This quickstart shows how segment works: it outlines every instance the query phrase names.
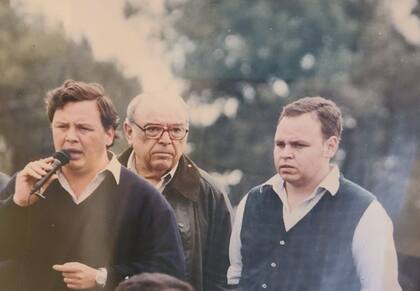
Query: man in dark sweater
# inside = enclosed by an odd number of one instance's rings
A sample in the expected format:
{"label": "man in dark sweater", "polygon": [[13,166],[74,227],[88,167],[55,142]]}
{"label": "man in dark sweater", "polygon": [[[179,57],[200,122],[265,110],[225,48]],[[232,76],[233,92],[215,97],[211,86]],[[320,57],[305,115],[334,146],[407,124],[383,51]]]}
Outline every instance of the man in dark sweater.
{"label": "man in dark sweater", "polygon": [[333,102],[320,97],[307,97],[298,100],[284,107],[279,119],[274,139],[274,158],[277,174],[263,184],[252,189],[244,198],[238,207],[230,244],[230,257],[231,263],[228,274],[229,285],[238,285],[238,290],[247,291],[265,290],[312,291],[401,291],[398,281],[396,253],[392,233],[392,223],[385,211],[372,194],[342,176],[337,166],[330,163],[338,148],[342,130],[341,113],[338,107]]}
{"label": "man in dark sweater", "polygon": [[168,98],[146,94],[134,98],[127,107],[127,118],[124,124],[124,131],[130,146],[120,157],[120,162],[133,172],[143,177],[153,184],[166,198],[174,209],[179,230],[181,234],[186,262],[186,278],[197,291],[215,291],[226,290],[226,274],[229,263],[228,256],[228,248],[231,229],[230,204],[225,194],[206,172],[196,166],[184,153],[187,142],[189,119],[187,106],[180,97]]}
{"label": "man in dark sweater", "polygon": [[114,290],[120,281],[135,274],[146,272],[160,272],[184,278],[184,266],[181,242],[178,234],[174,215],[169,205],[151,185],[120,165],[115,156],[106,149],[113,144],[118,118],[115,108],[100,85],[69,81],[48,93],[46,100],[55,149],[68,151],[71,160],[40,189],[38,195],[30,195],[33,184],[51,170],[52,157],[30,162],[18,173],[1,194],[0,213],[0,259],[12,259],[19,265],[17,275],[17,289],[21,291],[56,291],[78,289]]}

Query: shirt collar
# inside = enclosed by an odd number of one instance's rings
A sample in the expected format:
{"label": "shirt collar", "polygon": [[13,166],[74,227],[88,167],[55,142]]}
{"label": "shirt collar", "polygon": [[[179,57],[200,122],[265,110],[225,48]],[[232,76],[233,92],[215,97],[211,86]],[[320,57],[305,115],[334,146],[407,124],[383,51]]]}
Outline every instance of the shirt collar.
{"label": "shirt collar", "polygon": [[[109,151],[107,153],[109,160],[108,164],[101,170],[95,176],[104,175],[105,171],[109,171],[112,175],[117,185],[118,185],[120,181],[121,165],[118,160],[116,156],[113,152]],[[66,179],[60,170],[58,173],[59,178],[64,179],[62,178]]]}
{"label": "shirt collar", "polygon": [[340,172],[337,165],[331,165],[331,169],[329,173],[321,182],[317,188],[318,189],[323,189],[327,190],[330,194],[330,195],[334,196],[337,194],[339,187],[340,183],[339,182]]}
{"label": "shirt collar", "polygon": [[120,180],[121,169],[121,165],[118,160],[116,156],[113,152],[109,151],[108,152],[108,156],[110,159],[109,163],[107,165],[101,172],[109,171],[112,175],[114,178],[117,185],[119,184]]}
{"label": "shirt collar", "polygon": [[[178,167],[179,162],[177,162],[175,166],[167,173],[161,177],[159,182],[156,186],[161,192],[165,187],[172,179]],[[127,163],[127,168],[131,171],[139,175],[140,175],[137,170],[136,166],[135,155],[134,150],[132,150],[128,158]]]}
{"label": "shirt collar", "polygon": [[[333,197],[337,194],[339,187],[340,183],[339,182],[340,173],[339,169],[337,165],[333,164],[330,171],[327,176],[323,179],[316,189],[314,193],[320,193],[324,190],[327,190]],[[262,184],[262,186],[271,186],[276,193],[281,193],[284,189],[284,181],[278,173]]]}
{"label": "shirt collar", "polygon": [[156,186],[160,192],[164,192],[163,191],[165,188],[173,178],[176,171],[179,163],[177,162],[175,166],[167,173],[160,178],[160,181]]}

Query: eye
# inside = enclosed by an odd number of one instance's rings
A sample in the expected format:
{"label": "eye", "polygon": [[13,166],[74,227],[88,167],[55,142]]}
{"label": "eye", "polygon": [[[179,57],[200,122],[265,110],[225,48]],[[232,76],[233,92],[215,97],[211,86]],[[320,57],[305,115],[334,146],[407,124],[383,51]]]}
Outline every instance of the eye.
{"label": "eye", "polygon": [[184,132],[184,128],[182,127],[173,127],[170,129],[172,133],[176,134],[180,134]]}
{"label": "eye", "polygon": [[64,124],[55,124],[55,126],[53,127],[60,129],[64,129],[68,127],[68,125]]}
{"label": "eye", "polygon": [[291,145],[295,148],[299,148],[297,149],[302,148],[303,148],[307,146],[306,144],[302,143],[294,143]]}
{"label": "eye", "polygon": [[285,143],[283,142],[278,141],[275,143],[276,147],[283,148],[285,147]]}
{"label": "eye", "polygon": [[146,128],[145,126],[145,131],[148,133],[154,135],[152,134],[157,134],[161,132],[162,128],[158,126],[147,126]]}
{"label": "eye", "polygon": [[79,125],[81,126],[77,126],[78,130],[83,133],[86,132],[94,131],[92,130],[94,129],[90,127],[85,125]]}

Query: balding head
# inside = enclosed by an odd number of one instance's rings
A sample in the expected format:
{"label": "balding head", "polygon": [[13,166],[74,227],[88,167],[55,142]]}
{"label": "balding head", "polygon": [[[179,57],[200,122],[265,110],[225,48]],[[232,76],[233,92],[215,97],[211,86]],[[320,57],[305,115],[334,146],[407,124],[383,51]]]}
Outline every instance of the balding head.
{"label": "balding head", "polygon": [[189,121],[188,106],[181,97],[164,97],[147,93],[145,93],[136,96],[131,100],[127,108],[127,121],[130,122],[136,121],[139,122],[143,120],[146,116],[155,115],[154,113],[158,112],[160,116],[163,115],[167,118],[172,120],[171,124],[175,122],[182,123],[188,125]]}

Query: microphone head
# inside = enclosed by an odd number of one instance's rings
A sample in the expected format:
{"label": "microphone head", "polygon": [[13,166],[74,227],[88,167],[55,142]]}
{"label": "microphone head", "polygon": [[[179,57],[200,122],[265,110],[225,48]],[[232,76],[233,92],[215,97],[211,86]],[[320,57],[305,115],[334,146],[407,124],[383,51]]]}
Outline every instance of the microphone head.
{"label": "microphone head", "polygon": [[53,157],[62,163],[61,164],[61,165],[65,165],[66,164],[70,161],[71,157],[68,151],[63,149],[54,153]]}

